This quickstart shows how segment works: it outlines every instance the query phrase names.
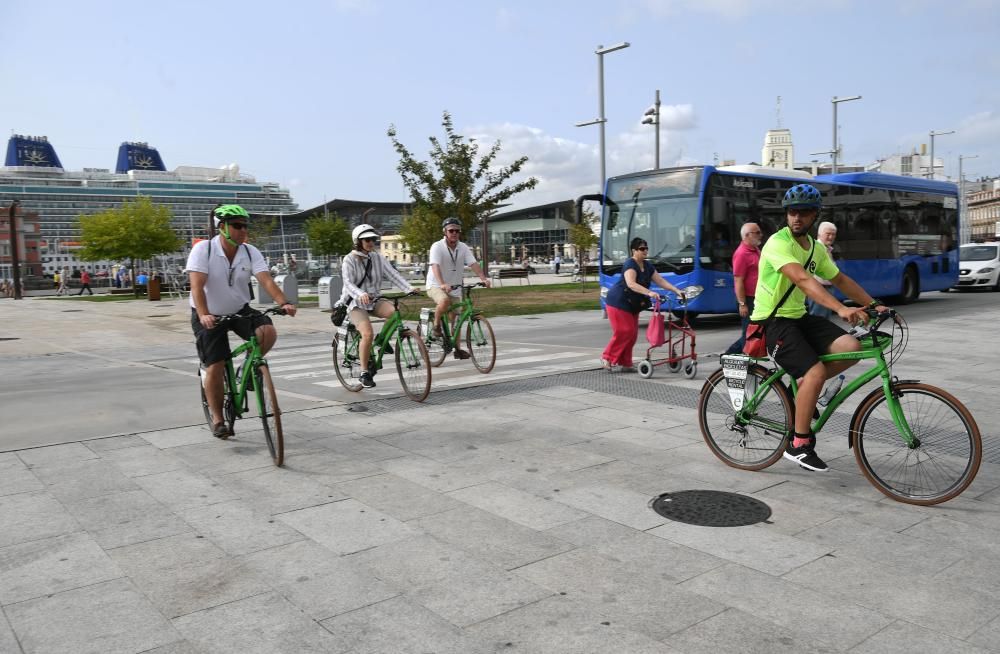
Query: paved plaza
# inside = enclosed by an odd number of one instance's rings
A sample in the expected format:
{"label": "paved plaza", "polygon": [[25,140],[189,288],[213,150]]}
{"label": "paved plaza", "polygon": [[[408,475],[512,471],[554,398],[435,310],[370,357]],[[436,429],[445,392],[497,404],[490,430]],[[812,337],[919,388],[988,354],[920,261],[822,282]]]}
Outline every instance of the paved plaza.
{"label": "paved plaza", "polygon": [[[277,470],[267,456],[259,420],[240,420],[235,438],[219,442],[201,424],[0,453],[0,653],[153,653],[522,653],[927,652],[1000,652],[1000,434],[996,404],[1000,351],[984,340],[996,334],[1000,311],[992,302],[971,327],[968,316],[941,315],[920,321],[896,373],[946,388],[970,406],[987,444],[979,477],[963,496],[938,507],[905,506],[883,497],[862,477],[846,442],[846,416],[822,434],[818,450],[831,466],[829,474],[810,473],[784,461],[754,473],[727,468],[707,450],[698,428],[693,399],[714,366],[707,359],[694,381],[657,369],[653,380],[592,370],[434,393],[421,405],[397,398],[335,402],[284,413],[286,467]],[[767,521],[741,527],[701,527],[665,519],[649,506],[657,496],[687,490],[731,491],[759,500],[772,511]]]}

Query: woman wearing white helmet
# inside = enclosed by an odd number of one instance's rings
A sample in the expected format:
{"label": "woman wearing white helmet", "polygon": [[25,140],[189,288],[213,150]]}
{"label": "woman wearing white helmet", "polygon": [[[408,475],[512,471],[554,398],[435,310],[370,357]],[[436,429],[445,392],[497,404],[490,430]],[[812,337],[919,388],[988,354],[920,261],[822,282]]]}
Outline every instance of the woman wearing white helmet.
{"label": "woman wearing white helmet", "polygon": [[376,248],[379,234],[370,224],[360,224],[352,230],[353,252],[343,259],[342,272],[344,291],[351,299],[348,306],[351,322],[360,332],[359,356],[362,369],[360,380],[363,387],[372,389],[376,384],[367,368],[374,336],[369,314],[385,318],[393,313],[393,304],[387,300],[380,299],[382,283],[386,278],[403,291],[409,293],[414,289],[409,283]]}

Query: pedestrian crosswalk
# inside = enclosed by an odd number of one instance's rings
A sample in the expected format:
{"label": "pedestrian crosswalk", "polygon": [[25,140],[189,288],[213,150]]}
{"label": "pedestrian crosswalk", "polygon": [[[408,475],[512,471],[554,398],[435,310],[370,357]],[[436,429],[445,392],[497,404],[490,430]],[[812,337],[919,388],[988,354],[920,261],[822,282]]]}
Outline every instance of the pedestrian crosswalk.
{"label": "pedestrian crosswalk", "polygon": [[[469,360],[457,360],[448,355],[441,366],[431,369],[432,379],[431,391],[435,390],[532,377],[542,374],[594,368],[598,362],[599,352],[588,348],[544,345],[525,343],[505,343],[501,341],[497,343],[497,361],[491,373],[481,374]],[[330,342],[313,341],[294,345],[281,344],[267,356],[270,372],[278,391],[309,393],[308,388],[318,386],[310,393],[344,401],[357,398],[356,394],[345,390],[337,378],[333,367]],[[401,394],[402,390],[395,368],[395,360],[391,354],[383,359],[383,368],[376,376],[377,388],[363,390],[366,396],[388,397]],[[195,358],[170,363],[196,369],[199,361]]]}
{"label": "pedestrian crosswalk", "polygon": [[[500,341],[497,345],[497,361],[492,371],[484,376],[468,361],[462,361],[447,357],[440,367],[432,368],[432,390],[536,376],[540,373],[559,372],[593,367],[597,364],[594,352],[583,348],[554,348],[550,346],[523,344],[505,344]],[[303,382],[332,389],[343,389],[334,372],[329,345],[321,346],[284,347],[268,356],[269,367],[277,387],[281,388],[283,382]],[[383,368],[376,376],[377,388],[363,391],[367,395],[393,395],[402,392],[395,369],[393,356],[387,355],[383,361]]]}

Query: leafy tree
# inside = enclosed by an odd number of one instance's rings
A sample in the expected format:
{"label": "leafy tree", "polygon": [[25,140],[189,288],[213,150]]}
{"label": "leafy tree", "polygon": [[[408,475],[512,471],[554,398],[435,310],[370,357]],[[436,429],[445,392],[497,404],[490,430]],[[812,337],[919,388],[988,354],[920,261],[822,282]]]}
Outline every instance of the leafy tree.
{"label": "leafy tree", "polygon": [[403,217],[400,232],[401,239],[407,252],[420,260],[425,260],[431,245],[442,237],[441,221],[433,211],[425,205],[418,204],[413,207],[412,213]]}
{"label": "leafy tree", "polygon": [[[599,218],[592,210],[584,208],[580,223],[570,225],[568,229],[568,237],[570,242],[575,248],[577,255],[578,264],[583,271],[583,261],[588,255],[590,249],[598,244],[598,236],[593,232],[594,226],[599,225]],[[581,271],[581,280],[585,280],[586,276]]]}
{"label": "leafy tree", "polygon": [[136,260],[146,260],[156,255],[174,252],[180,248],[181,240],[171,227],[172,212],[168,206],[155,205],[149,197],[141,196],[133,201],[125,201],[120,207],[95,214],[78,217],[83,247],[78,254],[83,261],[114,260],[129,260],[129,269],[134,270]]}
{"label": "leafy tree", "polygon": [[[403,242],[411,253],[425,251],[424,235],[433,231],[435,240],[441,237],[440,223],[444,218],[453,216],[461,221],[464,232],[468,234],[481,221],[516,194],[534,188],[539,181],[534,177],[508,186],[509,180],[520,172],[528,158],[524,155],[505,167],[494,167],[494,162],[501,149],[501,141],[495,142],[485,154],[480,155],[478,143],[455,132],[451,115],[444,110],[442,123],[445,133],[444,142],[434,136],[429,138],[431,144],[430,161],[420,161],[398,140],[396,126],[390,125],[387,134],[400,158],[397,169],[416,206],[410,220],[411,226],[401,234]],[[407,234],[412,234],[416,240],[409,241]]]}
{"label": "leafy tree", "polygon": [[326,217],[315,213],[305,221],[305,232],[309,247],[313,254],[322,256],[341,255],[350,252],[352,246],[350,225],[336,214]]}

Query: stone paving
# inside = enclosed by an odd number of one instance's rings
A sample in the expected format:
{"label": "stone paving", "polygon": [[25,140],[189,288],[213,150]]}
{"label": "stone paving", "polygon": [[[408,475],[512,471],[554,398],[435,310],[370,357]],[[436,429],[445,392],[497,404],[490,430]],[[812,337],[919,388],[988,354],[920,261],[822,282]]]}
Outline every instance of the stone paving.
{"label": "stone paving", "polygon": [[[22,654],[65,652],[186,654],[196,652],[475,653],[847,652],[1000,652],[1000,465],[986,462],[970,490],[938,508],[907,506],[885,498],[863,479],[841,433],[821,442],[820,451],[834,470],[827,474],[810,473],[783,461],[756,474],[727,468],[708,452],[691,408],[578,387],[568,375],[559,384],[505,395],[411,406],[385,413],[338,403],[284,415],[287,465],[279,470],[270,463],[258,421],[241,420],[231,441],[216,441],[202,425],[0,453],[0,652]],[[990,443],[996,444],[997,351],[950,337],[960,318],[944,315],[914,330],[901,374],[945,387],[968,404]],[[660,493],[693,489],[734,491],[765,502],[773,512],[767,522],[732,528],[701,527],[666,520],[648,506]],[[698,390],[709,368],[696,380],[661,373],[649,382]],[[996,324],[1000,310],[994,310],[983,324]],[[929,356],[947,342],[948,356]]]}

